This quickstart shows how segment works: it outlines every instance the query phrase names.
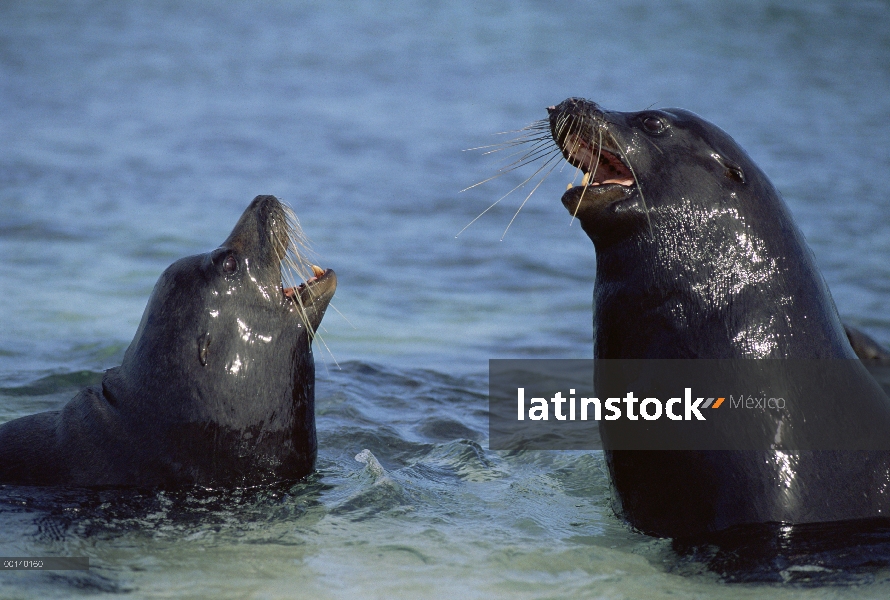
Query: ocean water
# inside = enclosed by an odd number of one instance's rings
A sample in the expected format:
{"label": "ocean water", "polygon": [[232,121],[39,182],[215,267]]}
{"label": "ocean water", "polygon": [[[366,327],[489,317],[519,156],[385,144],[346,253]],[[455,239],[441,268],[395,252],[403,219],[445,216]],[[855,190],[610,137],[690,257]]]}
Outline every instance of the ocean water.
{"label": "ocean water", "polygon": [[487,365],[491,358],[591,358],[591,297],[595,260],[592,245],[558,202],[573,169],[554,170],[507,226],[537,180],[512,193],[459,234],[474,218],[532,173],[516,171],[462,192],[505,164],[473,148],[499,142],[568,96],[585,96],[617,111],[679,105],[715,122],[737,139],[780,189],[815,254],[843,319],[890,343],[890,144],[890,3],[845,1],[607,2],[385,2],[0,2],[0,351],[0,421],[58,407],[121,361],[157,276],[177,258],[217,247],[254,195],[274,194],[294,207],[311,242],[317,264],[337,270],[339,286],[317,347],[319,454],[317,473],[301,484],[261,490],[90,493],[5,487],[0,492],[0,556],[86,555],[90,571],[0,573],[0,596],[6,597],[445,598],[709,598],[888,597],[890,572],[878,567],[808,587],[805,567],[777,568],[777,583],[735,583],[677,553],[670,543],[634,533],[612,514],[602,456],[596,452],[493,452],[487,446]]}

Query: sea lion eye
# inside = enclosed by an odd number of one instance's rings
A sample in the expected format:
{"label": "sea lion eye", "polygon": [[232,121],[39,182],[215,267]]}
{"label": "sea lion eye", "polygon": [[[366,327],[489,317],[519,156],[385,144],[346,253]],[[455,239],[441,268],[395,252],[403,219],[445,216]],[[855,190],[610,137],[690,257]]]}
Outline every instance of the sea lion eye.
{"label": "sea lion eye", "polygon": [[226,258],[223,264],[223,269],[224,273],[229,274],[236,273],[238,266],[237,260],[230,253]]}
{"label": "sea lion eye", "polygon": [[660,133],[666,128],[663,122],[660,118],[653,116],[649,116],[642,119],[642,124],[647,132],[655,134]]}

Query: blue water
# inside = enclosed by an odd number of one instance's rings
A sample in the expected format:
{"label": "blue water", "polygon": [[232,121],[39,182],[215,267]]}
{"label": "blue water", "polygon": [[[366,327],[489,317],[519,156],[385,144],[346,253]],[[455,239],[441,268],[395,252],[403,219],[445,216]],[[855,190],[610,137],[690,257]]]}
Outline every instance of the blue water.
{"label": "blue water", "polygon": [[888,597],[888,573],[868,573],[857,585],[806,590],[788,585],[727,585],[712,573],[680,573],[668,543],[632,533],[612,513],[600,453],[501,453],[487,450],[487,361],[492,358],[590,358],[593,246],[558,201],[573,170],[554,171],[503,233],[533,184],[511,194],[457,237],[463,227],[532,172],[513,173],[460,193],[495,173],[502,163],[471,148],[504,140],[493,133],[522,128],[567,96],[585,96],[617,111],[680,105],[716,123],[740,142],[780,188],[816,256],[843,318],[890,343],[890,201],[884,188],[890,167],[890,5],[885,1],[626,2],[395,2],[38,2],[0,4],[0,408],[0,421],[58,407],[121,360],[158,274],[177,258],[217,247],[255,194],[275,194],[295,208],[321,266],[335,268],[340,282],[318,352],[319,472],[303,485],[262,495],[98,495],[89,501],[48,497],[41,489],[5,490],[0,507],[0,555],[90,555],[90,572],[0,573],[0,596],[9,597],[116,595],[131,597],[676,597]]}

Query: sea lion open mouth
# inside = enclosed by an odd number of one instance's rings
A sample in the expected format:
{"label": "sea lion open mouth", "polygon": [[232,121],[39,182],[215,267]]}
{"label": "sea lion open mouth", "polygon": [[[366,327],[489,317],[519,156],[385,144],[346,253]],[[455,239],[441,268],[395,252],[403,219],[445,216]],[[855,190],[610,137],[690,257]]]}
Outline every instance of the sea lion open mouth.
{"label": "sea lion open mouth", "polygon": [[327,307],[336,290],[337,280],[335,272],[330,269],[324,269],[308,261],[304,254],[308,249],[308,243],[304,236],[296,216],[289,207],[275,200],[263,211],[266,215],[264,228],[278,264],[277,287],[284,299],[285,306],[290,312],[299,314],[313,337]]}
{"label": "sea lion open mouth", "polygon": [[[521,203],[504,231],[505,235],[525,204],[555,168],[561,164],[560,156],[583,173],[581,186],[568,185],[562,201],[574,218],[581,218],[583,213],[588,216],[622,204],[640,204],[645,215],[646,208],[640,183],[628,158],[627,141],[613,134],[605,114],[595,103],[579,98],[571,98],[555,106],[548,107],[549,118],[536,121],[516,131],[503,133],[519,133],[517,137],[499,143],[468,149],[484,150],[486,155],[504,151],[508,164],[498,169],[497,174],[467,187],[465,191],[532,163],[543,161],[533,173],[481,212],[460,231],[458,235],[510,194],[523,187],[542,172],[541,177]],[[524,145],[528,145],[526,150],[514,150]]]}
{"label": "sea lion open mouth", "polygon": [[[598,187],[612,184],[624,187],[632,187],[635,183],[633,172],[621,157],[625,154],[620,150],[619,144],[609,132],[602,112],[594,103],[581,99],[571,98],[558,105],[548,108],[551,132],[565,159],[584,173],[581,185],[585,187]],[[573,189],[571,182],[567,189]]]}
{"label": "sea lion open mouth", "polygon": [[311,305],[329,291],[336,287],[336,275],[332,269],[325,269],[313,264],[309,266],[313,272],[313,276],[296,286],[285,287],[282,283],[282,291],[285,296],[296,302],[298,296],[300,303],[304,306]]}

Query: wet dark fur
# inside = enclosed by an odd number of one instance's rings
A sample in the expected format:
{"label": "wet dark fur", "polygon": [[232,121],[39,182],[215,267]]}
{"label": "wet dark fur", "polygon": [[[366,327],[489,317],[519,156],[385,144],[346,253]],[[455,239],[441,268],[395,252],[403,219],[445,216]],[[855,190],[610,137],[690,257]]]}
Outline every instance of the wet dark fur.
{"label": "wet dark fur", "polygon": [[[576,186],[561,198],[594,243],[597,255],[594,295],[594,353],[596,358],[742,358],[853,359],[857,358],[812,255],[781,198],[766,176],[725,132],[686,110],[670,109],[628,113],[604,111],[590,101],[570,99],[550,109],[550,130],[565,157],[584,170],[593,171],[599,151],[589,152],[580,165],[578,147],[583,144],[608,149],[632,171],[633,185]],[[890,452],[817,451],[782,454],[769,451],[683,452],[607,451],[617,510],[635,527],[653,535],[684,538],[756,523],[822,523],[879,517],[890,513]],[[797,438],[817,439],[826,432],[855,439],[865,427],[890,434],[890,404],[864,368],[859,369],[865,396],[849,399],[844,421],[794,423]],[[763,422],[764,431],[775,430],[777,423]]]}

